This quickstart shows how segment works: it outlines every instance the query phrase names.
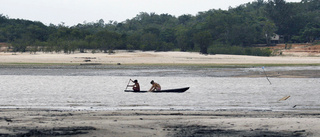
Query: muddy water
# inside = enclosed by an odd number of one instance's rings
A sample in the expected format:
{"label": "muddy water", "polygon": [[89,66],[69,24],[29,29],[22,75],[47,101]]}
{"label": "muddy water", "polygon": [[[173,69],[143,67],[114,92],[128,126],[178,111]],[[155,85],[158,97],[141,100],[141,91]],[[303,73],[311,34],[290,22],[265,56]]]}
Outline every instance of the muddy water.
{"label": "muddy water", "polygon": [[[309,110],[320,109],[320,79],[316,77],[296,77],[290,78],[268,77],[271,83],[267,80],[263,71],[261,68],[209,68],[187,67],[127,67],[113,66],[95,67],[97,66],[87,67],[71,66],[67,67],[29,67],[23,68],[19,67],[1,68],[0,77],[0,108],[38,108],[71,109],[106,110],[125,109],[148,109],[215,110],[235,109],[256,110]],[[133,79],[138,79],[142,89],[145,90],[151,88],[149,83],[152,79],[161,84],[163,89],[186,87],[190,87],[190,89],[184,93],[127,93],[123,92],[130,78]],[[269,68],[264,68],[267,74],[275,73],[280,74],[284,72],[308,72],[307,74],[320,71],[320,67],[273,67]],[[279,101],[282,97],[290,96],[286,101]],[[253,75],[257,77],[245,77]]]}

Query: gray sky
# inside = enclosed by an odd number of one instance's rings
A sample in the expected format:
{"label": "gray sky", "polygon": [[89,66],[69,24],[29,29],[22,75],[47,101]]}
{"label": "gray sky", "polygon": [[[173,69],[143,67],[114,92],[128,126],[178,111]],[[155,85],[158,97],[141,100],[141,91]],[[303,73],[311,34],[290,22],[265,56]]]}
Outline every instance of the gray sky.
{"label": "gray sky", "polygon": [[[119,22],[125,21],[127,19],[131,19],[141,12],[145,12],[149,13],[153,12],[157,14],[167,13],[177,17],[184,14],[188,14],[195,15],[199,12],[203,11],[207,11],[211,9],[220,9],[227,10],[230,6],[234,7],[257,0],[0,0],[0,14],[7,15],[11,18],[16,18],[42,22],[47,25],[51,23],[56,25],[63,22],[68,26],[72,26],[79,23],[90,22],[95,22],[100,19],[103,19],[106,23],[111,20]],[[302,0],[286,0],[286,2],[299,2]]]}

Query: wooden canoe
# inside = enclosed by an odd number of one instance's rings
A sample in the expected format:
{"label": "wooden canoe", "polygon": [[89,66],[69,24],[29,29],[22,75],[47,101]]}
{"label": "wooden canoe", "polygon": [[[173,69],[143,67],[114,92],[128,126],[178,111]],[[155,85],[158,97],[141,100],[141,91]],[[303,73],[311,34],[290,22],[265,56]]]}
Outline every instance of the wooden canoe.
{"label": "wooden canoe", "polygon": [[[159,91],[154,91],[149,93],[182,93],[188,90],[190,88],[188,87],[183,87],[185,88],[170,89],[163,90]],[[124,92],[128,92],[141,93],[145,93],[149,91],[138,91],[128,90],[124,90]]]}

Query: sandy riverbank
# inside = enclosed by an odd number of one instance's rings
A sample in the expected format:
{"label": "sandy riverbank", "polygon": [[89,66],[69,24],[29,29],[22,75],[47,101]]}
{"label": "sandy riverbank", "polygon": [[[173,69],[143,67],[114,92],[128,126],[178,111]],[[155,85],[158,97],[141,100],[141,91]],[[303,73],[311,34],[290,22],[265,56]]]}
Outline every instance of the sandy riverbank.
{"label": "sandy riverbank", "polygon": [[0,63],[10,64],[11,63],[56,63],[87,64],[127,64],[201,64],[218,64],[234,65],[241,64],[320,64],[320,57],[310,57],[304,56],[300,57],[284,56],[259,57],[255,56],[231,55],[203,55],[198,53],[190,52],[140,52],[142,51],[130,52],[116,51],[116,53],[114,54],[98,53],[94,54],[90,53],[76,53],[72,54],[54,53],[41,53],[39,52],[35,54],[23,53],[0,53],[1,58]]}
{"label": "sandy riverbank", "polygon": [[139,110],[99,111],[70,111],[26,109],[2,109],[0,112],[0,136],[47,136],[45,135],[68,136],[72,135],[81,136],[128,136],[132,137],[149,136],[320,136],[320,125],[319,112],[296,112],[292,111],[288,112],[258,111],[183,111]]}

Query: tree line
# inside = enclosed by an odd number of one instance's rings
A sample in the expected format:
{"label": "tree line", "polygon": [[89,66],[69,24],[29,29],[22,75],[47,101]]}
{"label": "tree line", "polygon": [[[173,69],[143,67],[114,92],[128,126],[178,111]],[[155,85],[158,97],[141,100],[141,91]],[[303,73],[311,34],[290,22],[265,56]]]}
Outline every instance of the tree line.
{"label": "tree line", "polygon": [[298,3],[288,3],[283,0],[257,0],[226,10],[214,9],[204,12],[200,12],[195,16],[187,14],[177,17],[167,14],[160,14],[141,12],[135,17],[122,22],[109,21],[108,23],[101,19],[95,22],[84,23],[71,26],[67,26],[62,23],[58,25],[51,24],[47,26],[40,22],[20,19],[11,19],[7,16],[0,14],[0,42],[10,43],[13,52],[21,52],[32,51],[73,53],[75,51],[85,52],[89,50],[92,52],[111,52],[116,49],[131,50],[140,50],[147,51],[151,50],[160,51],[170,51],[174,50],[183,51],[197,51],[203,54],[231,54],[250,55],[267,56],[271,55],[271,51],[263,48],[256,48],[258,44],[271,45],[271,38],[276,34],[283,36],[283,42],[288,43],[295,43],[314,42],[320,39],[320,0],[303,0]]}

